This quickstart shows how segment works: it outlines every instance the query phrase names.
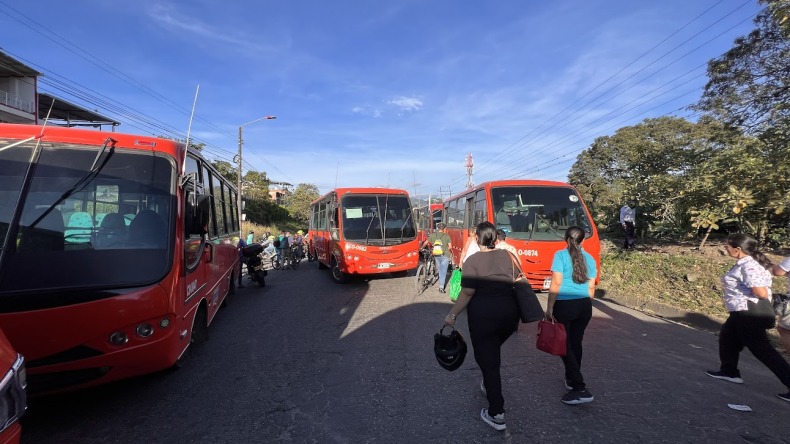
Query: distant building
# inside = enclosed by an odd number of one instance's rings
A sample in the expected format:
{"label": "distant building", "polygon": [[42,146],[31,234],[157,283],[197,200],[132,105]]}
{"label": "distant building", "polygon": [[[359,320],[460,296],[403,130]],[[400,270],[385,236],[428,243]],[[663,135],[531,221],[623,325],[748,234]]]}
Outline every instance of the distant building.
{"label": "distant building", "polygon": [[33,124],[39,124],[49,117],[48,125],[69,126],[90,126],[100,129],[104,126],[110,126],[112,131],[121,123],[60,98],[44,93],[38,92],[38,83],[41,73],[19,61],[0,51],[0,123]]}
{"label": "distant building", "polygon": [[279,205],[283,204],[286,196],[292,193],[293,185],[289,183],[285,182],[276,182],[270,181],[269,190],[269,195],[272,200]]}

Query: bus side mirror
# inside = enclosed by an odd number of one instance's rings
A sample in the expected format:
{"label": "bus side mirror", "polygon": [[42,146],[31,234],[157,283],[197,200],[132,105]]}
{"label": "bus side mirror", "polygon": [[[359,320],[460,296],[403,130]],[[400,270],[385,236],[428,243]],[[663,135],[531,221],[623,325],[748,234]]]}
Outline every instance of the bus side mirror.
{"label": "bus side mirror", "polygon": [[197,195],[196,204],[193,210],[194,211],[194,215],[191,226],[189,228],[191,234],[205,235],[208,231],[208,228],[211,205],[211,195]]}

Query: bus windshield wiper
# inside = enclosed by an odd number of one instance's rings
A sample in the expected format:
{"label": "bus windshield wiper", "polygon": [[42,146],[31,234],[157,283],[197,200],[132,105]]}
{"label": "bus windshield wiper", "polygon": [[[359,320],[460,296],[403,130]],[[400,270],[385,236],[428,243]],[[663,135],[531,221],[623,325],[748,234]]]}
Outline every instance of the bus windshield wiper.
{"label": "bus windshield wiper", "polygon": [[[117,141],[108,137],[105,141],[102,147],[97,154],[88,172],[70,188],[67,190],[53,203],[36,219],[28,226],[32,228],[42,221],[47,215],[51,213],[54,208],[66,199],[84,188],[92,179],[96,177],[106,164],[114,152],[114,147]],[[107,148],[111,142],[113,146],[100,164],[99,160]]]}
{"label": "bus windshield wiper", "polygon": [[404,233],[404,229],[411,218],[412,214],[412,212],[409,213],[409,214],[402,225],[400,229],[401,233],[400,242],[398,243],[403,243]]}

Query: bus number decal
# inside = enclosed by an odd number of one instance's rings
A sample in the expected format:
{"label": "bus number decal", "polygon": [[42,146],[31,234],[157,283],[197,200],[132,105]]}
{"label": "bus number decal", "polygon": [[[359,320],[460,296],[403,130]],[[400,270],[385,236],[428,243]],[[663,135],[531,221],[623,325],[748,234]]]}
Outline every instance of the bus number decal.
{"label": "bus number decal", "polygon": [[197,290],[197,286],[198,286],[197,280],[194,280],[188,284],[187,289],[187,298],[188,298]]}
{"label": "bus number decal", "polygon": [[536,250],[522,250],[520,249],[517,251],[519,255],[530,257],[537,257],[538,255],[538,251]]}
{"label": "bus number decal", "polygon": [[346,245],[347,249],[352,250],[367,251],[367,247],[366,246],[349,243]]}

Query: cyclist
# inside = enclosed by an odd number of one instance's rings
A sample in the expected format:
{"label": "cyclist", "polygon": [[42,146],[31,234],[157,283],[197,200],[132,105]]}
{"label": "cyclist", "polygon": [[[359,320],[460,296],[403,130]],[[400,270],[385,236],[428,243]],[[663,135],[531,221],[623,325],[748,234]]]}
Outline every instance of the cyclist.
{"label": "cyclist", "polygon": [[271,259],[273,257],[277,254],[275,246],[273,245],[275,237],[273,235],[269,235],[264,241],[263,245],[264,247],[264,253],[267,259]]}
{"label": "cyclist", "polygon": [[446,293],[445,288],[447,271],[451,261],[451,241],[449,235],[445,232],[446,224],[441,222],[436,225],[437,230],[429,236],[427,240],[423,243],[422,247],[432,247],[432,252],[439,275],[439,289],[440,293]]}
{"label": "cyclist", "polygon": [[292,245],[296,247],[296,254],[295,259],[300,261],[303,256],[304,258],[304,239],[303,234],[304,234],[303,230],[298,230],[296,234],[293,239],[293,243]]}

